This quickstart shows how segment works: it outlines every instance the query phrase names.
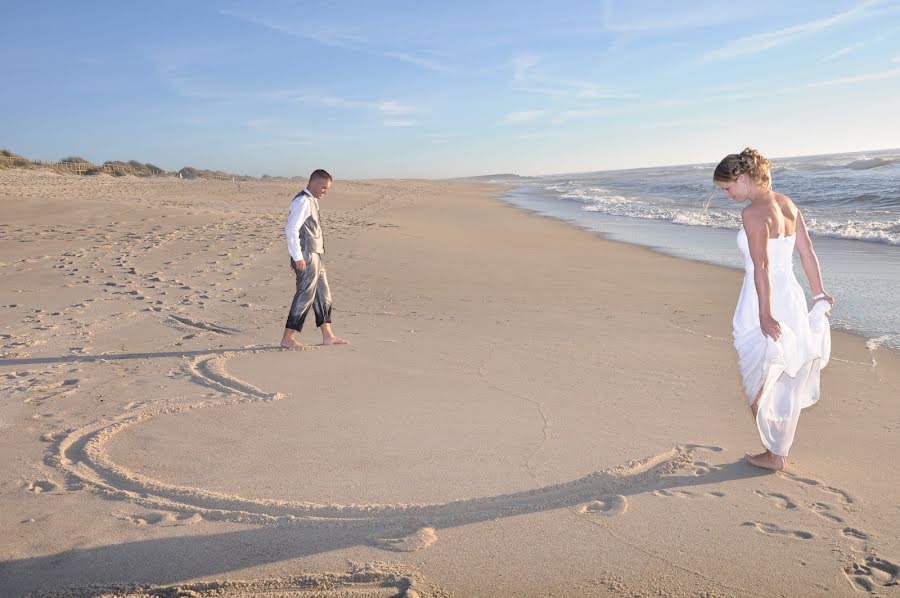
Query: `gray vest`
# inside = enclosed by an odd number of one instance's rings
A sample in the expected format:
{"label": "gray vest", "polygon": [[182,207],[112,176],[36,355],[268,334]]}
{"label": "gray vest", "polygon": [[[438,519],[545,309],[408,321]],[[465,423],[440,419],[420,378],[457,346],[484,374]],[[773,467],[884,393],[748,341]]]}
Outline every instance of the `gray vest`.
{"label": "gray vest", "polygon": [[324,245],[317,204],[310,196],[305,196],[310,205],[311,213],[301,226],[299,232],[299,236],[301,247],[308,253],[313,253],[324,254]]}

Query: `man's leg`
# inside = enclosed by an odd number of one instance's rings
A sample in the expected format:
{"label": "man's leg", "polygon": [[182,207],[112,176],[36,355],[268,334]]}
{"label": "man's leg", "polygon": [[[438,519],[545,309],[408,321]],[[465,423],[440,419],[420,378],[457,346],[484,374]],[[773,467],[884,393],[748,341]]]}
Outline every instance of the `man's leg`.
{"label": "man's leg", "polygon": [[319,261],[311,256],[304,271],[295,270],[296,280],[296,292],[290,309],[281,343],[282,347],[290,349],[301,349],[305,347],[294,338],[294,333],[301,330],[307,315],[314,302],[319,275]]}
{"label": "man's leg", "polygon": [[313,306],[316,318],[316,322],[321,331],[323,339],[322,345],[349,344],[349,341],[336,336],[331,329],[332,298],[326,271],[324,265],[320,261],[320,271]]}

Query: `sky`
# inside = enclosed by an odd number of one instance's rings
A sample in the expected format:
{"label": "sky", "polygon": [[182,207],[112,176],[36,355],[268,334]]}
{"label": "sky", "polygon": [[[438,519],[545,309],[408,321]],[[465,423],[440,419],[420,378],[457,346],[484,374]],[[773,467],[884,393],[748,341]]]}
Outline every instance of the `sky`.
{"label": "sky", "polygon": [[186,166],[253,175],[304,176],[317,167],[329,170],[336,178],[439,178],[500,173],[535,175],[713,162],[750,144],[772,158],[900,147],[900,0],[761,0],[727,3],[709,0],[506,1],[352,0],[226,2],[163,0],[145,3],[99,1],[80,3],[44,0],[37,2],[4,2],[0,15],[2,109],[0,113],[0,147],[33,159],[56,160],[76,154],[91,161],[137,160],[173,170]]}

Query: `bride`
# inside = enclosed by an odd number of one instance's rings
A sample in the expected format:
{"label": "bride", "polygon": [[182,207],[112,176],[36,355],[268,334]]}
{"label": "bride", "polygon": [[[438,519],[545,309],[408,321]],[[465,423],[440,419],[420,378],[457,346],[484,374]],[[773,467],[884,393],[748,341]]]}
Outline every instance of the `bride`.
{"label": "bride", "polygon": [[[819,263],[801,213],[789,198],[771,189],[770,161],[753,148],[747,148],[740,153],[726,156],[715,169],[713,180],[731,200],[750,203],[742,211],[743,228],[738,232],[737,243],[744,256],[745,276],[733,319],[734,344],[737,351],[744,390],[766,451],[758,454],[747,454],[745,458],[753,465],[774,470],[783,470],[793,440],[801,409],[814,404],[820,396],[820,370],[826,366],[830,355],[830,331],[827,320],[834,301],[823,289]],[[804,293],[793,272],[792,256],[795,246],[812,291],[813,308],[809,312]]]}

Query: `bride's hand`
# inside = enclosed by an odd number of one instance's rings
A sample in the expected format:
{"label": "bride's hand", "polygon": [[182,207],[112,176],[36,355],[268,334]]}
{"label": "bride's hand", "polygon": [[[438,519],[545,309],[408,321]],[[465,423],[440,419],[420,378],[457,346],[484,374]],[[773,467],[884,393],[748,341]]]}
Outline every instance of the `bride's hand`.
{"label": "bride's hand", "polygon": [[760,315],[760,326],[761,330],[765,336],[770,337],[775,341],[779,339],[782,333],[780,323],[770,316],[766,316]]}
{"label": "bride's hand", "polygon": [[[813,302],[815,303],[819,301],[826,301],[830,307],[834,305],[834,298],[830,296],[830,295],[823,291],[813,297]],[[831,314],[831,309],[829,308],[825,315],[830,318]]]}

